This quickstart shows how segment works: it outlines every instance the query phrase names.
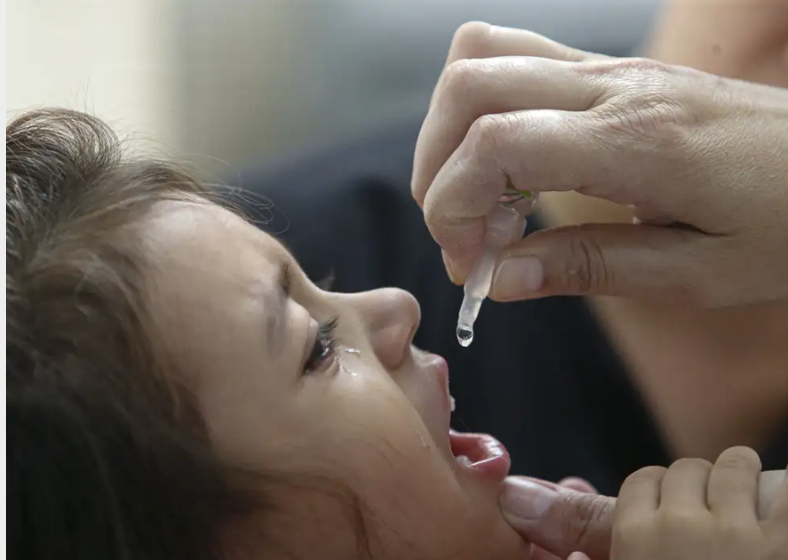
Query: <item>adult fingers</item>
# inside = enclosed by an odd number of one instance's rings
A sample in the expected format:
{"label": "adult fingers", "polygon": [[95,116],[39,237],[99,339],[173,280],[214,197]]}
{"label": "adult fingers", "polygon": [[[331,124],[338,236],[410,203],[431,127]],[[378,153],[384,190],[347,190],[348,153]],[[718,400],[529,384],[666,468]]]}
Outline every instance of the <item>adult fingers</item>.
{"label": "adult fingers", "polygon": [[600,142],[593,116],[586,113],[542,110],[487,115],[475,120],[460,146],[438,173],[425,195],[423,206],[425,221],[433,237],[446,252],[460,281],[466,275],[484,239],[485,219],[507,186],[511,184],[520,189],[562,191],[587,189],[589,193],[616,201],[627,188],[626,171],[621,165],[622,151],[609,142]]}
{"label": "adult fingers", "polygon": [[710,473],[712,469],[712,463],[701,459],[679,459],[671,465],[665,474],[662,483],[659,509],[676,513],[707,512],[706,492]]}
{"label": "adult fingers", "polygon": [[[646,467],[628,477],[621,489],[618,499],[571,491],[577,479],[563,481],[560,485],[525,477],[509,477],[505,483],[501,498],[502,511],[509,522],[522,536],[539,547],[536,558],[542,559],[549,552],[563,558],[575,551],[580,551],[594,558],[608,558],[614,517],[620,521],[637,522],[653,515],[660,506],[662,488],[666,469],[659,467]],[[768,471],[761,474],[761,480],[759,517],[782,531],[788,521],[788,482],[784,471]],[[767,520],[765,512],[772,510]],[[776,491],[781,483],[780,494]]]}
{"label": "adult fingers", "polygon": [[[446,112],[451,110],[454,101],[460,99],[461,106],[465,103],[464,92],[465,87],[474,83],[478,84],[478,80],[474,80],[473,72],[475,68],[483,69],[485,64],[474,65],[468,61],[476,59],[487,59],[501,57],[536,57],[568,62],[577,62],[609,58],[569,47],[527,30],[496,26],[481,22],[470,22],[463,25],[455,32],[441,77],[431,97],[430,106],[431,110],[425,122],[417,145],[430,146],[429,142],[436,133],[436,129],[445,119]],[[424,150],[417,147],[414,165],[413,194],[420,206],[429,181],[435,176],[442,163],[461,141],[462,137],[456,138],[456,130],[460,127],[455,122],[449,121],[454,131],[447,130],[440,147],[436,145],[427,162],[420,156]],[[497,101],[491,99],[488,113],[509,111],[524,108],[506,103],[506,99]],[[514,99],[523,100],[535,86],[534,80],[530,80],[520,95],[515,96],[510,92],[507,97],[510,102]],[[434,115],[432,109],[437,100],[441,106],[440,115]],[[476,107],[476,117],[486,114]],[[465,133],[472,120],[465,123]],[[484,78],[485,72],[477,78]]]}
{"label": "adult fingers", "polygon": [[556,485],[522,477],[510,477],[506,480],[501,497],[501,508],[508,522],[519,534],[537,546],[563,558],[576,551],[582,551],[595,558],[607,557],[610,549],[610,539],[615,499],[588,493],[576,492]]}
{"label": "adult fingers", "polygon": [[[549,487],[553,487],[557,490],[563,488],[577,492],[589,494],[598,494],[596,488],[587,481],[581,478],[575,477],[568,477],[559,481],[556,485],[539,479],[538,483]],[[561,558],[546,550],[537,546],[532,546],[531,556],[530,560],[562,560]],[[574,556],[579,559],[583,560],[583,556]],[[573,553],[576,555],[581,553]],[[573,558],[571,554],[569,558]]]}
{"label": "adult fingers", "polygon": [[514,28],[491,25],[485,22],[473,21],[464,24],[458,28],[453,37],[446,62],[446,66],[457,60],[476,58],[489,58],[501,56],[527,56],[569,61],[579,61],[604,58],[606,57],[572,48],[530,31]]}
{"label": "adult fingers", "polygon": [[571,111],[581,111],[590,109],[603,92],[603,81],[591,73],[582,71],[578,64],[550,59],[518,56],[500,57],[495,58],[460,59],[449,64],[444,70],[434,92],[430,110],[422,126],[416,145],[411,189],[414,199],[421,205],[434,178],[443,165],[460,145],[475,121],[483,116],[525,110],[549,109]]}
{"label": "adult fingers", "polygon": [[659,507],[661,498],[661,488],[667,469],[655,466],[642,468],[629,476],[622,486],[615,507],[614,518],[617,525],[621,520],[625,520],[625,524],[629,522],[636,522],[651,518]]}
{"label": "adult fingers", "polygon": [[707,499],[709,508],[713,514],[733,524],[757,522],[757,514],[758,484],[760,480],[761,462],[757,453],[748,447],[733,447],[720,454],[711,471],[709,478]]}
{"label": "adult fingers", "polygon": [[583,295],[587,294],[629,296],[658,295],[662,300],[704,306],[716,305],[729,295],[713,287],[715,262],[724,262],[727,254],[724,239],[684,229],[632,224],[586,224],[539,231],[511,245],[500,253],[490,297],[499,301],[510,301],[557,295]]}
{"label": "adult fingers", "polygon": [[[458,28],[453,37],[444,67],[445,69],[457,60],[516,56],[545,58],[575,62],[608,58],[603,55],[598,55],[575,49],[549,39],[541,35],[525,30],[491,25],[483,22],[473,21],[464,24]],[[431,108],[434,94],[430,102]]]}

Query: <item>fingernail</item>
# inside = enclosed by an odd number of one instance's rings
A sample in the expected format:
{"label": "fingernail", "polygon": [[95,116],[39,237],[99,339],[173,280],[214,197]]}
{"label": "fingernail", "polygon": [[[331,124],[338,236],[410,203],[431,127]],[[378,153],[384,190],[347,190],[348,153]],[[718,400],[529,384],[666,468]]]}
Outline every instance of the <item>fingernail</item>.
{"label": "fingernail", "polygon": [[501,507],[504,515],[522,520],[529,520],[541,518],[550,508],[559,494],[550,487],[536,483],[524,478],[510,477],[504,482],[500,500]]}
{"label": "fingernail", "polygon": [[500,264],[494,277],[494,293],[497,298],[504,299],[511,299],[526,296],[536,292],[541,288],[544,281],[544,272],[542,264],[538,258],[531,256],[511,257]]}

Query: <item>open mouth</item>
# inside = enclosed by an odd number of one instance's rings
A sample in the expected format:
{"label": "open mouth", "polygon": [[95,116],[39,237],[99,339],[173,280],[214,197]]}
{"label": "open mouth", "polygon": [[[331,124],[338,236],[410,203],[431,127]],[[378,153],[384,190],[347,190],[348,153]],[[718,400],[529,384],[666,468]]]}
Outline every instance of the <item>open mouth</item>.
{"label": "open mouth", "polygon": [[[478,477],[496,482],[501,482],[505,479],[509,472],[511,464],[509,454],[504,445],[495,438],[487,434],[473,433],[461,433],[449,429],[449,447],[456,463],[460,468],[458,472],[463,472],[469,476]],[[420,355],[426,358],[425,369],[436,375],[439,383],[439,392],[443,401],[444,410],[448,413],[443,419],[446,423],[441,431],[448,428],[450,414],[455,411],[455,403],[449,392],[449,377],[448,366],[442,357],[421,352]]]}
{"label": "open mouth", "polygon": [[508,474],[511,464],[508,452],[502,443],[488,434],[462,433],[451,430],[449,434],[449,441],[452,453],[460,467],[476,475],[502,482]]}

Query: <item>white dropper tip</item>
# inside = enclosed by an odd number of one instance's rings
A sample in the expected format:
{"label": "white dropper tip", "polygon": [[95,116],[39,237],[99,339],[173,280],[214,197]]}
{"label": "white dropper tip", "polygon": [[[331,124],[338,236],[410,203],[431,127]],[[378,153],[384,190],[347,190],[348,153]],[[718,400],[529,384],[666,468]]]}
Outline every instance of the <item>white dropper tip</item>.
{"label": "white dropper tip", "polygon": [[513,240],[514,233],[518,226],[520,215],[516,210],[498,204],[487,217],[485,237],[485,247],[481,256],[472,269],[467,278],[464,287],[464,297],[459,313],[456,333],[459,344],[464,347],[468,347],[472,343],[474,336],[473,326],[478,316],[482,303],[489,293],[499,251]]}

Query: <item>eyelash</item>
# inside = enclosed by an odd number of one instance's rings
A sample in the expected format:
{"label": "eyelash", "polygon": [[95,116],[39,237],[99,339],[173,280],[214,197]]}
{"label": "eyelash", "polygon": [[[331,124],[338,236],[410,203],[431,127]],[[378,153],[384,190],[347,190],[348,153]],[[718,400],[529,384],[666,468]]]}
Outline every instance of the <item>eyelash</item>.
{"label": "eyelash", "polygon": [[327,321],[320,323],[314,345],[306,361],[304,368],[304,374],[310,374],[318,371],[321,367],[328,359],[333,357],[336,346],[336,341],[334,333],[338,325],[338,318],[334,318]]}

